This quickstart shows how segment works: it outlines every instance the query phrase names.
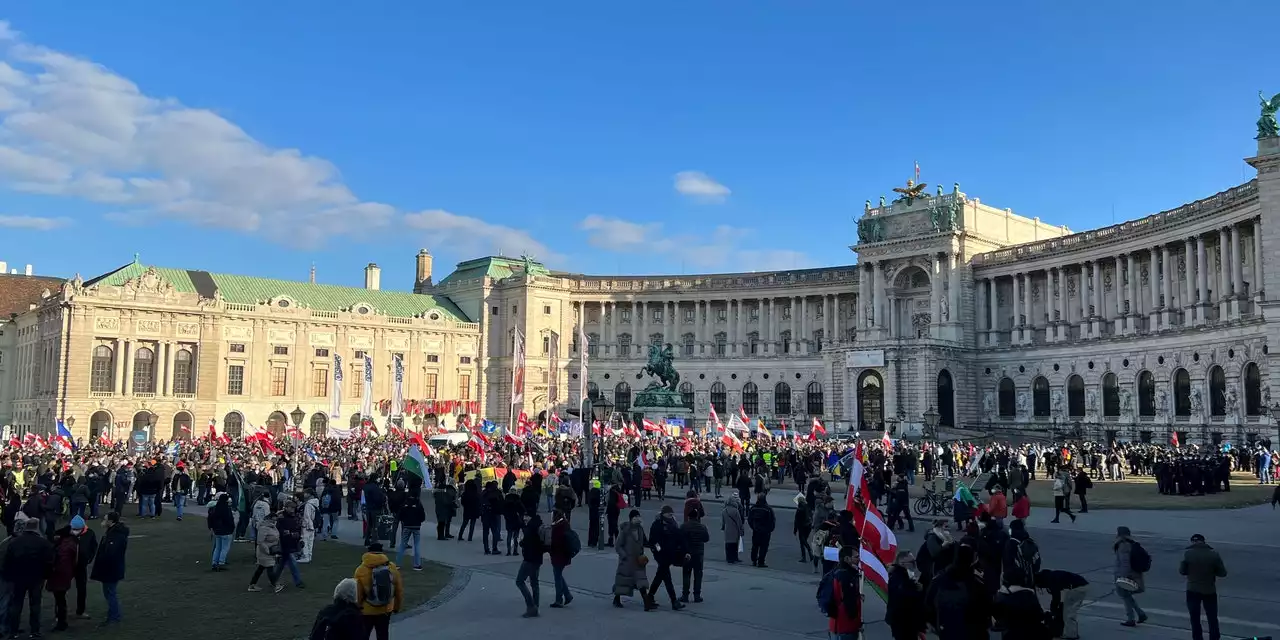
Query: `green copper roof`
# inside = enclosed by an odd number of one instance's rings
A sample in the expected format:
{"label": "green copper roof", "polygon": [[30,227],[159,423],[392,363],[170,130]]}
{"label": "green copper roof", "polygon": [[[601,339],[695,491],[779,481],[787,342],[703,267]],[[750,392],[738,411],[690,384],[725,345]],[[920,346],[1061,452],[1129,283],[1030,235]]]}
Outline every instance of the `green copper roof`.
{"label": "green copper roof", "polygon": [[[463,322],[473,322],[451,300],[443,296],[415,294],[408,292],[378,290],[226,274],[217,274],[200,271],[155,267],[158,274],[173,285],[177,291],[211,297],[210,284],[228,303],[253,304],[281,297],[289,297],[297,305],[315,310],[334,311],[346,311],[362,301],[372,306],[376,312],[390,316],[409,318],[435,309],[450,319]],[[136,261],[84,283],[86,287],[101,283],[118,286],[143,274],[149,267]]]}
{"label": "green copper roof", "polygon": [[510,276],[528,271],[534,275],[547,275],[551,272],[542,264],[531,257],[513,258],[497,256],[489,256],[458,263],[453,272],[439,282],[440,286],[455,282],[487,277],[493,280],[500,280]]}

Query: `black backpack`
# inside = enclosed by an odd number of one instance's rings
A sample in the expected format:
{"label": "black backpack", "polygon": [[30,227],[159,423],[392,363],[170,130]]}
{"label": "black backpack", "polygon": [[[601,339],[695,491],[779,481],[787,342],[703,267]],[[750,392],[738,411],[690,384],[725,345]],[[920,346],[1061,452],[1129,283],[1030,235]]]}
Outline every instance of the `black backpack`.
{"label": "black backpack", "polygon": [[1130,562],[1130,568],[1137,573],[1145,573],[1150,571],[1152,566],[1152,558],[1139,542],[1135,541],[1131,541]]}

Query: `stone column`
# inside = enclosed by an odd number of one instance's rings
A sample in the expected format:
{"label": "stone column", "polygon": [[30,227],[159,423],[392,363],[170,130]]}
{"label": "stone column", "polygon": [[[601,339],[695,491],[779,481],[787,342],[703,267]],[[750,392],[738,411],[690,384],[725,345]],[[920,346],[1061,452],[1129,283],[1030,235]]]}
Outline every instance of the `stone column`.
{"label": "stone column", "polygon": [[1234,224],[1229,227],[1230,235],[1230,251],[1232,288],[1231,292],[1230,319],[1239,319],[1241,311],[1241,299],[1244,295],[1243,274],[1243,258],[1241,251],[1240,232],[1241,228],[1239,224]]}
{"label": "stone column", "polygon": [[790,323],[789,329],[790,333],[790,343],[788,349],[790,353],[797,353],[799,348],[798,346],[799,328],[798,322],[799,318],[799,311],[798,298],[790,295],[788,298],[789,305]]}
{"label": "stone column", "polygon": [[1068,274],[1066,269],[1062,267],[1056,268],[1057,276],[1057,301],[1055,306],[1058,314],[1058,325],[1056,329],[1056,340],[1060,342],[1064,341],[1068,339],[1071,312],[1067,288],[1067,282]]}
{"label": "stone column", "polygon": [[1077,291],[1079,302],[1080,318],[1079,316],[1080,330],[1079,338],[1083,340],[1090,337],[1090,305],[1088,292],[1089,274],[1089,268],[1088,263],[1080,263]]}
{"label": "stone column", "polygon": [[1125,333],[1124,320],[1125,315],[1124,308],[1124,304],[1125,300],[1124,267],[1121,256],[1117,255],[1114,259],[1115,263],[1113,274],[1113,293],[1115,297],[1115,315],[1113,321],[1113,335],[1121,335]]}
{"label": "stone column", "polygon": [[1262,227],[1260,218],[1254,218],[1252,222],[1252,234],[1253,280],[1250,292],[1254,299],[1254,315],[1262,315],[1261,303],[1263,299],[1264,284],[1262,248]]}
{"label": "stone column", "polygon": [[740,354],[749,354],[749,348],[747,344],[748,322],[749,305],[744,305],[744,300],[739,299],[738,304],[738,341]]}
{"label": "stone column", "polygon": [[1136,252],[1128,254],[1127,258],[1128,274],[1129,311],[1127,321],[1127,327],[1128,333],[1133,334],[1137,332],[1137,325],[1140,314],[1141,300],[1140,282],[1137,268],[1138,258]]}
{"label": "stone column", "polygon": [[1204,325],[1207,321],[1210,304],[1209,291],[1207,253],[1203,235],[1196,236],[1197,269],[1198,286],[1197,295],[1197,325]]}
{"label": "stone column", "polygon": [[884,402],[883,409],[885,418],[897,417],[898,401],[897,395],[898,391],[897,366],[896,358],[885,357],[886,371],[886,376],[884,380],[884,385],[883,394]]}
{"label": "stone column", "polygon": [[775,314],[774,299],[771,297],[761,301],[762,309],[762,313],[767,313],[767,329],[762,331],[762,338],[765,343],[765,353],[776,353],[777,329],[777,319]]}
{"label": "stone column", "polygon": [[974,291],[975,299],[975,309],[974,320],[976,332],[974,339],[975,344],[980,347],[988,346],[989,334],[989,329],[987,325],[988,317],[986,303],[987,285],[985,279],[976,282]]}
{"label": "stone column", "polygon": [[127,344],[125,340],[121,339],[116,339],[115,344],[115,354],[113,388],[114,394],[121,395],[125,394],[124,366],[127,355]]}
{"label": "stone column", "polygon": [[1161,299],[1160,330],[1171,329],[1173,303],[1172,288],[1172,282],[1174,271],[1168,245],[1166,244],[1160,246],[1161,260],[1161,279],[1160,283]]}
{"label": "stone column", "polygon": [[942,306],[943,288],[942,284],[943,268],[942,254],[934,252],[930,257],[930,282],[931,288],[930,311],[931,315],[930,330],[930,337],[939,338],[941,332],[940,327],[942,320]]}
{"label": "stone column", "polygon": [[1230,266],[1228,261],[1237,257],[1228,255],[1227,250],[1229,243],[1229,233],[1226,227],[1219,229],[1216,251],[1217,263],[1217,294],[1216,298],[1219,311],[1218,320],[1225,321],[1231,317],[1230,312],[1231,289],[1230,278]]}
{"label": "stone column", "polygon": [[800,296],[801,333],[803,338],[798,346],[803,354],[807,354],[811,352],[812,333],[807,302],[807,296]]}
{"label": "stone column", "polygon": [[1093,297],[1094,311],[1092,321],[1092,337],[1097,338],[1103,337],[1103,323],[1105,316],[1105,299],[1103,285],[1102,263],[1095,261],[1092,266],[1093,283],[1094,289]]}
{"label": "stone column", "polygon": [[1155,332],[1159,329],[1160,295],[1163,279],[1161,275],[1158,249],[1154,247],[1149,250],[1149,259],[1148,276],[1150,295],[1150,307],[1148,311],[1148,332]]}
{"label": "stone column", "polygon": [[986,280],[987,288],[988,337],[988,344],[995,347],[998,343],[999,330],[998,313],[998,299],[997,280],[993,277]]}
{"label": "stone column", "polygon": [[133,395],[133,371],[134,367],[133,354],[135,347],[134,343],[130,342],[126,342],[125,358],[125,362],[123,374],[124,380],[124,386],[123,393],[126,395]]}
{"label": "stone column", "polygon": [[889,329],[887,318],[887,298],[883,275],[883,266],[877,269],[875,263],[871,264],[872,281],[873,315],[875,326],[880,331],[880,335],[887,338]]}
{"label": "stone column", "polygon": [[697,354],[704,354],[706,351],[706,345],[712,340],[711,331],[711,311],[712,301],[709,299],[698,302],[701,309],[700,336],[698,340],[698,345]]}
{"label": "stone column", "polygon": [[1023,333],[1022,329],[1023,325],[1021,299],[1021,273],[1015,273],[1012,277],[1013,284],[1011,309],[1013,317],[1012,319],[1011,344],[1021,344],[1023,341]]}
{"label": "stone column", "polygon": [[172,368],[175,356],[174,351],[174,344],[166,342],[162,342],[157,345],[159,350],[157,366],[158,370],[157,390],[161,396],[168,396],[172,395],[171,385],[172,379]]}
{"label": "stone column", "polygon": [[1184,279],[1183,286],[1185,290],[1184,295],[1180,297],[1184,326],[1190,326],[1194,324],[1196,315],[1195,308],[1198,302],[1197,295],[1195,272],[1196,259],[1195,254],[1195,237],[1185,239],[1184,250]]}
{"label": "stone column", "polygon": [[[961,324],[961,317],[960,313],[961,303],[961,271],[963,267],[961,256],[958,252],[950,252],[948,256],[948,276],[949,322],[955,324]],[[958,330],[955,339],[959,338]]]}
{"label": "stone column", "polygon": [[1023,274],[1023,313],[1025,317],[1023,336],[1023,341],[1028,344],[1033,343],[1036,329],[1039,325],[1034,321],[1032,304],[1033,278],[1032,272],[1027,272]]}

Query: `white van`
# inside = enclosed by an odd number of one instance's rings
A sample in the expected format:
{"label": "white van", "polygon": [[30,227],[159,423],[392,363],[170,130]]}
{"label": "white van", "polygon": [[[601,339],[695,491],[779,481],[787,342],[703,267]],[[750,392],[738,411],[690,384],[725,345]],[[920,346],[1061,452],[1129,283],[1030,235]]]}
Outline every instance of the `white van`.
{"label": "white van", "polygon": [[428,445],[434,448],[443,448],[464,443],[470,438],[469,433],[463,432],[449,432],[432,436],[428,440]]}

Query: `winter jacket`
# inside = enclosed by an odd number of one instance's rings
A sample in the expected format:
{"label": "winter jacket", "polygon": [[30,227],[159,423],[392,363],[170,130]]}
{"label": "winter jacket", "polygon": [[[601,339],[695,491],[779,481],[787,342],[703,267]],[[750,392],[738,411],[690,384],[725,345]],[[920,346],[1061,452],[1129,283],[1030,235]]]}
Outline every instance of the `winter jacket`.
{"label": "winter jacket", "polygon": [[1206,543],[1202,542],[1193,542],[1184,552],[1184,556],[1179,565],[1179,574],[1186,577],[1186,592],[1207,595],[1216,594],[1216,578],[1227,577],[1227,571],[1219,553]]}
{"label": "winter jacket", "polygon": [[[354,577],[358,585],[357,594],[357,604],[361,607],[363,615],[381,615],[399,612],[403,605],[404,586],[400,572],[397,566],[389,560],[385,554],[379,553],[367,552],[363,554],[360,566],[355,570]],[[394,588],[394,595],[392,601],[386,605],[374,605],[366,602],[366,594],[372,590],[373,570],[384,565],[389,565]]]}
{"label": "winter jacket", "polygon": [[0,577],[7,583],[18,585],[37,585],[46,578],[54,565],[54,546],[39,533],[34,531],[26,531],[16,536],[5,548],[3,557],[0,561]]}
{"label": "winter jacket", "polygon": [[109,528],[104,534],[95,559],[90,577],[92,580],[104,583],[114,583],[125,579],[126,557],[129,535],[128,526],[118,523]]}
{"label": "winter jacket", "polygon": [[78,542],[68,526],[58,530],[53,549],[53,562],[47,583],[47,589],[51,592],[66,591],[70,589],[73,582],[78,560],[79,548]]}

